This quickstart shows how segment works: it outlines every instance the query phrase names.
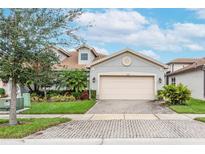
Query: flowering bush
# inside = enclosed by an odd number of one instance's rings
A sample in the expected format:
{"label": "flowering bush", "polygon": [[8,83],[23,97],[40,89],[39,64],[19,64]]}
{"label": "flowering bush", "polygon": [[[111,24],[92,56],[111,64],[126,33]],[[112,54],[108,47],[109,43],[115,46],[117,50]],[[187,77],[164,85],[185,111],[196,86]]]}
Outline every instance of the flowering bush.
{"label": "flowering bush", "polygon": [[83,100],[89,99],[89,94],[87,90],[85,91],[81,94],[80,99]]}

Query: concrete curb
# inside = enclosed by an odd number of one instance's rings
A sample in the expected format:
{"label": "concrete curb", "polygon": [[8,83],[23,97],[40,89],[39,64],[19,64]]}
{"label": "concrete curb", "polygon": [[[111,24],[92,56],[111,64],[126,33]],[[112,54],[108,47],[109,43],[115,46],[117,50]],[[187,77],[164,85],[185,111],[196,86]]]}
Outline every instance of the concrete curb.
{"label": "concrete curb", "polygon": [[55,145],[53,144],[58,145],[205,145],[205,139],[203,138],[133,138],[129,138],[121,139],[123,138],[104,139],[100,138],[98,139],[1,139],[0,141],[0,145]]}

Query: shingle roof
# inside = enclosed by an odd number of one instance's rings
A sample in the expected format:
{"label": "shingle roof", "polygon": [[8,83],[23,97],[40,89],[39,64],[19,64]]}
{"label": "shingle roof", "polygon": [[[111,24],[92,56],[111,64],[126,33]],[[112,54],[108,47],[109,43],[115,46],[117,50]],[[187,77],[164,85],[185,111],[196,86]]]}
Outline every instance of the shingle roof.
{"label": "shingle roof", "polygon": [[202,59],[195,60],[195,62],[194,63],[183,68],[171,73],[167,74],[168,76],[178,74],[184,73],[184,72],[196,70],[198,68],[203,68],[201,67],[205,66],[205,58],[200,58]]}
{"label": "shingle roof", "polygon": [[199,59],[196,58],[178,58],[173,60],[166,64],[192,64],[197,60]]}

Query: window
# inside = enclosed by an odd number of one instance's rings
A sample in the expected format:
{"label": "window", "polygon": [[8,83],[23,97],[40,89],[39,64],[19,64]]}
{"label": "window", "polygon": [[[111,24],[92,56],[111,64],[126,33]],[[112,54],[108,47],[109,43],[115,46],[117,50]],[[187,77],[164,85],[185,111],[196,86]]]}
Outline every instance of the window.
{"label": "window", "polygon": [[81,53],[81,60],[88,60],[88,53]]}
{"label": "window", "polygon": [[174,76],[172,79],[171,77],[171,82],[172,84],[176,84],[176,80]]}

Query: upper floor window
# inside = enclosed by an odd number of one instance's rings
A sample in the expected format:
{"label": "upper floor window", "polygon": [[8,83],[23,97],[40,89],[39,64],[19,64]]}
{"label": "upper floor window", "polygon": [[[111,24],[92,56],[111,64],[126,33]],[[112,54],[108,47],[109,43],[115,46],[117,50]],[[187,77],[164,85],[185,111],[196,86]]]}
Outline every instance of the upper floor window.
{"label": "upper floor window", "polygon": [[81,53],[81,60],[88,60],[88,53]]}
{"label": "upper floor window", "polygon": [[176,84],[176,78],[174,76],[172,79],[171,77],[171,82],[172,84]]}

